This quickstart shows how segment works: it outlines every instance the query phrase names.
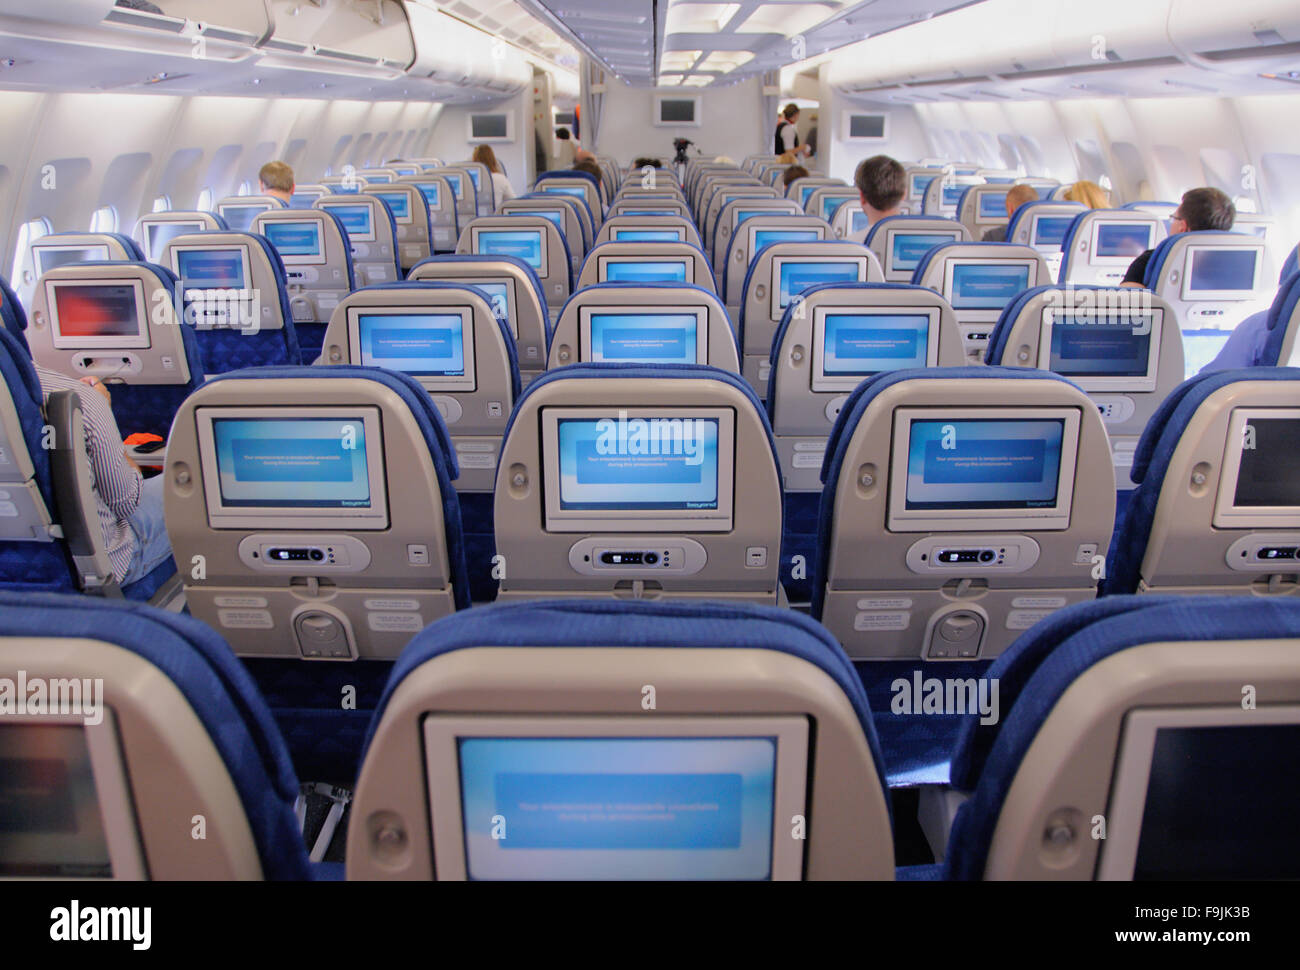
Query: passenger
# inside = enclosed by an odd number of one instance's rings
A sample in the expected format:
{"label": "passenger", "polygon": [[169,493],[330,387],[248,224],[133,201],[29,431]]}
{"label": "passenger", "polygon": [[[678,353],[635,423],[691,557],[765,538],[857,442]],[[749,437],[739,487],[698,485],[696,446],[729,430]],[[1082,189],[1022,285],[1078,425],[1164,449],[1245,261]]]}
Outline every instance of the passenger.
{"label": "passenger", "polygon": [[[1188,231],[1230,231],[1235,221],[1235,206],[1228,195],[1217,188],[1201,187],[1186,191],[1170,220],[1169,236]],[[1147,250],[1136,258],[1129,267],[1121,286],[1142,288],[1146,270],[1153,250]]]}
{"label": "passenger", "polygon": [[777,126],[774,137],[774,153],[780,155],[788,152],[797,155],[808,155],[807,145],[801,146],[796,125],[800,112],[799,107],[792,102],[786,105],[782,112],[782,117]]}
{"label": "passenger", "polygon": [[791,183],[796,179],[809,176],[809,171],[801,165],[792,165],[785,170],[782,177],[783,183],[783,188],[788,188]]}
{"label": "passenger", "polygon": [[810,159],[817,154],[818,127],[818,113],[814,110],[810,115],[810,126],[805,139],[806,152]]}
{"label": "passenger", "polygon": [[[1007,193],[1005,204],[1009,219],[1014,216],[1019,207],[1029,202],[1037,201],[1039,197],[1033,186],[1025,184],[1016,184]],[[1008,225],[993,226],[982,235],[981,242],[1005,242]]]}
{"label": "passenger", "polygon": [[286,163],[278,160],[266,163],[259,171],[260,194],[270,196],[281,200],[287,205],[291,203],[295,187],[295,177],[293,169]]}
{"label": "passenger", "polygon": [[777,164],[786,165],[792,165],[797,163],[799,159],[799,154],[793,151],[782,153],[777,159]]}
{"label": "passenger", "polygon": [[660,159],[651,157],[637,157],[633,163],[633,167],[638,170],[646,167],[655,168],[662,168],[662,163]]}
{"label": "passenger", "polygon": [[556,169],[567,170],[571,169],[576,161],[577,144],[566,127],[561,126],[555,130],[556,144]]}
{"label": "passenger", "polygon": [[[164,522],[164,476],[159,475],[145,480],[136,464],[126,455],[119,429],[111,409],[111,399],[107,387],[95,377],[86,377],[78,380],[36,365],[36,370],[46,401],[54,391],[79,390],[85,431],[85,444],[92,471],[92,488],[113,574],[122,587],[144,578],[172,554]],[[85,393],[87,385],[97,393]]]}
{"label": "passenger", "polygon": [[579,171],[594,176],[599,182],[603,177],[603,173],[600,167],[593,159],[584,157],[578,160],[573,167],[573,171]]}
{"label": "passenger", "polygon": [[1104,189],[1095,182],[1084,180],[1075,183],[1069,187],[1063,195],[1065,201],[1080,203],[1091,209],[1104,209],[1109,207],[1109,199]]}
{"label": "passenger", "polygon": [[475,147],[472,156],[472,161],[483,164],[489,169],[497,206],[504,202],[518,197],[496,157],[494,151],[489,145],[482,144]]}
{"label": "passenger", "polygon": [[906,194],[907,183],[905,168],[896,160],[886,155],[876,155],[864,160],[856,169],[854,180],[860,196],[862,210],[868,216],[868,226],[863,230],[854,234],[855,241],[862,241],[873,225],[885,218],[901,214],[900,206]]}

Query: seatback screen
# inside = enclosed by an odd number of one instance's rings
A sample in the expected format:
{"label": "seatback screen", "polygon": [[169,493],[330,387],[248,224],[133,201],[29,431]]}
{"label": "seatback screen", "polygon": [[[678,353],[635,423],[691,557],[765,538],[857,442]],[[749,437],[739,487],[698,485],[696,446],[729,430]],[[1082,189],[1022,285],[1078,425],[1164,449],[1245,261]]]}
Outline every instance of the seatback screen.
{"label": "seatback screen", "polygon": [[992,219],[994,220],[1007,218],[1006,203],[1006,192],[989,191],[978,194],[978,218],[982,220]]}
{"label": "seatback screen", "polygon": [[262,225],[263,233],[281,256],[323,256],[320,224],[314,221],[296,222],[267,221]]}
{"label": "seatback screen", "polygon": [[562,234],[565,232],[565,217],[563,212],[559,210],[529,208],[525,210],[520,210],[521,214],[524,214],[546,218],[553,223]]}
{"label": "seatback screen", "polygon": [[1065,424],[1063,419],[1011,419],[912,420],[908,450],[905,507],[909,510],[945,510],[978,509],[1021,510],[1052,507],[1056,504]]}
{"label": "seatback screen", "polygon": [[565,195],[585,200],[587,195],[586,191],[583,187],[577,186],[566,186],[544,185],[542,191],[550,193]]}
{"label": "seatback screen", "polygon": [[817,241],[821,238],[817,229],[798,230],[785,230],[759,229],[754,231],[754,243],[753,250],[755,254],[768,245],[785,242],[808,242]]}
{"label": "seatback screen", "polygon": [[560,509],[619,512],[649,510],[714,510],[718,508],[718,419],[712,418],[675,417],[671,418],[635,418],[630,420],[561,418],[558,423]]}
{"label": "seatback screen", "polygon": [[252,225],[254,218],[259,214],[270,209],[270,205],[229,205],[220,208],[220,213],[231,231],[248,231]]}
{"label": "seatback screen", "polygon": [[866,376],[888,370],[926,366],[931,316],[927,314],[903,314],[829,313],[824,318],[822,372],[828,376]]}
{"label": "seatback screen", "polygon": [[1036,219],[1034,223],[1031,245],[1037,248],[1059,249],[1062,245],[1066,234],[1073,220],[1073,216],[1041,216]]}
{"label": "seatback screen", "polygon": [[1151,247],[1154,226],[1146,223],[1104,223],[1098,226],[1095,256],[1113,258],[1124,257],[1135,258]]}
{"label": "seatback screen", "polygon": [[465,376],[463,319],[460,313],[362,314],[357,317],[357,323],[362,365],[382,367],[418,376]]}
{"label": "seatback screen", "polygon": [[374,235],[374,229],[370,205],[332,205],[325,208],[340,219],[346,232],[351,236],[366,237]]}
{"label": "seatback screen", "polygon": [[1201,249],[1192,251],[1189,284],[1190,291],[1251,291],[1254,287],[1257,251],[1253,249]]}
{"label": "seatback screen", "polygon": [[477,190],[481,188],[480,177],[480,171],[476,168],[469,168],[467,170],[471,180]]}
{"label": "seatback screen", "polygon": [[245,289],[248,285],[243,271],[244,255],[242,249],[228,250],[180,250],[176,252],[178,269],[184,289]]}
{"label": "seatback screen", "polygon": [[964,185],[942,186],[942,205],[947,206],[956,206],[960,201],[963,194],[968,187]]}
{"label": "seatback screen", "polygon": [[961,234],[955,231],[945,233],[923,232],[897,232],[892,234],[891,239],[892,257],[891,270],[908,271],[915,270],[927,252],[938,245],[957,241]]}
{"label": "seatback screen", "polygon": [[688,364],[705,363],[697,359],[698,319],[695,314],[661,313],[595,313],[589,316],[591,360],[648,363]]}
{"label": "seatback screen", "polygon": [[778,275],[779,308],[783,309],[788,306],[793,296],[800,294],[812,287],[828,283],[857,282],[862,279],[863,264],[859,261],[828,261],[819,262],[801,262],[783,261],[780,265]]}
{"label": "seatback screen", "polygon": [[364,421],[334,418],[215,418],[211,421],[221,502],[228,508],[268,508],[367,509],[371,506]]}
{"label": "seatback screen", "polygon": [[400,192],[373,192],[374,196],[387,203],[391,209],[395,218],[400,219],[407,219],[411,217],[410,200],[406,193]]}
{"label": "seatback screen", "polygon": [[485,230],[477,232],[477,251],[481,254],[511,256],[525,261],[534,269],[539,271],[543,270],[543,233],[539,230]]}
{"label": "seatback screen", "polygon": [[54,290],[54,298],[57,332],[63,338],[137,338],[142,330],[142,322],[139,317],[135,286],[128,284],[97,284],[69,286],[56,284]]}
{"label": "seatback screen", "polygon": [[431,209],[440,207],[440,185],[437,183],[427,183],[419,183],[417,187],[426,200],[427,203]]}
{"label": "seatback screen", "polygon": [[1240,508],[1279,507],[1284,508],[1300,508],[1300,418],[1273,418],[1251,417],[1247,423],[1244,441],[1254,447],[1242,447],[1233,505]]}
{"label": "seatback screen", "polygon": [[1052,326],[1049,369],[1066,377],[1147,377],[1153,332],[1150,315],[1135,319],[1128,317],[1099,317],[1093,314],[1078,316],[1067,311],[1055,314]]}
{"label": "seatback screen", "polygon": [[836,209],[842,204],[853,200],[848,196],[827,195],[822,198],[822,204],[821,217],[826,221],[830,221],[834,214]]}
{"label": "seatback screen", "polygon": [[161,222],[145,224],[145,246],[147,258],[151,261],[157,262],[161,258],[166,245],[172,240],[182,235],[203,232],[206,227],[201,223]]}
{"label": "seatback screen", "polygon": [[957,264],[952,267],[952,281],[950,303],[954,309],[973,309],[1000,310],[1017,294],[1028,288],[1030,268],[1024,265],[993,263],[981,264]]}
{"label": "seatback screen", "polygon": [[36,247],[35,253],[39,273],[44,274],[60,266],[89,261],[109,260],[108,246],[96,246],[69,248],[54,248]]}
{"label": "seatback screen", "polygon": [[464,196],[460,173],[444,173],[441,177],[447,179],[450,184],[454,194],[458,197]]}
{"label": "seatback screen", "polygon": [[923,197],[929,185],[938,176],[932,175],[918,175],[911,175],[911,186],[910,195],[915,198],[919,198]]}
{"label": "seatback screen", "polygon": [[648,242],[681,241],[681,233],[676,229],[652,230],[622,229],[614,229],[613,236],[615,241],[637,241]]}
{"label": "seatback screen", "polygon": [[605,280],[609,282],[658,282],[663,281],[685,283],[687,266],[685,260],[649,260],[643,261],[629,260],[625,261],[605,260],[604,265]]}
{"label": "seatback screen", "polygon": [[[464,737],[457,739],[467,872],[471,879],[684,879],[759,880],[771,878],[777,742],[767,737],[634,738],[570,737],[540,738]],[[510,819],[509,841],[492,837],[492,818]]]}
{"label": "seatback screen", "polygon": [[800,206],[806,206],[809,198],[818,186],[814,185],[801,185]]}

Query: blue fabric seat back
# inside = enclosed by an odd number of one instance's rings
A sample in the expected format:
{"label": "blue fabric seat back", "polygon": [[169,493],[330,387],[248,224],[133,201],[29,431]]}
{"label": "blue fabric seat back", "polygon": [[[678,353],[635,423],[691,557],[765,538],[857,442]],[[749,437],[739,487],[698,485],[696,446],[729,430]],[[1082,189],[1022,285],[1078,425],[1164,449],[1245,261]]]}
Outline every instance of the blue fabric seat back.
{"label": "blue fabric seat back", "polygon": [[1280,359],[1289,333],[1293,351],[1300,338],[1300,270],[1290,276],[1283,279],[1268,312],[1266,325],[1267,332],[1257,363],[1264,366],[1284,366],[1288,363]]}

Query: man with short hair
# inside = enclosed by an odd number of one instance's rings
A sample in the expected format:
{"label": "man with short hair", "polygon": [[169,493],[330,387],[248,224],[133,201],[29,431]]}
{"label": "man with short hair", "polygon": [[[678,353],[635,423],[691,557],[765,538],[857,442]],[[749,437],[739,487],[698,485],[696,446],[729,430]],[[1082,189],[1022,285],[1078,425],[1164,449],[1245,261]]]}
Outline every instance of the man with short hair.
{"label": "man with short hair", "polygon": [[[1008,191],[1005,201],[1008,220],[1012,219],[1019,207],[1029,202],[1037,201],[1039,197],[1037,191],[1033,186],[1025,184],[1018,184],[1012,186]],[[1007,225],[993,226],[980,237],[983,242],[1005,242],[1009,225],[1008,221]]]}
{"label": "man with short hair", "polygon": [[[1189,231],[1231,231],[1235,220],[1235,207],[1230,197],[1219,189],[1210,187],[1199,187],[1185,192],[1179,205],[1170,220],[1169,236]],[[1147,250],[1132,262],[1121,284],[1128,287],[1145,288],[1144,278],[1153,250]]]}
{"label": "man with short hair", "polygon": [[868,218],[868,224],[865,229],[853,234],[850,238],[862,243],[873,225],[885,218],[901,214],[900,206],[906,194],[906,171],[900,162],[886,155],[877,155],[866,159],[856,168],[854,183],[860,194],[861,208]]}
{"label": "man with short hair", "polygon": [[790,153],[807,155],[809,150],[806,145],[801,146],[796,125],[800,112],[799,106],[792,102],[785,106],[775,132],[774,147],[774,154],[779,155]]}
{"label": "man with short hair", "polygon": [[266,163],[259,171],[260,194],[278,198],[287,205],[291,204],[292,198],[295,188],[295,176],[292,168],[284,162],[276,160]]}

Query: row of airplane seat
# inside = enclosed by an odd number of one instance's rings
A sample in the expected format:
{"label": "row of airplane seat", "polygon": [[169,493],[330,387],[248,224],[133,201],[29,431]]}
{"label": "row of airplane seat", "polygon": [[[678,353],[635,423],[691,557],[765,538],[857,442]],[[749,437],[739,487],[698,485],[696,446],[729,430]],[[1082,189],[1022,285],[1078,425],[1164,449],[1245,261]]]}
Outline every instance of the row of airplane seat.
{"label": "row of airplane seat", "polygon": [[[29,877],[243,880],[403,879],[1052,880],[1295,878],[1297,859],[1278,839],[1299,792],[1289,765],[1300,728],[1300,602],[1284,598],[1125,596],[1067,607],[1022,635],[987,673],[1002,689],[1000,718],[963,717],[952,780],[922,820],[937,863],[896,867],[892,816],[874,710],[843,650],[821,626],[791,611],[744,605],[569,600],[501,605],[447,616],[418,633],[392,669],[370,722],[349,821],[344,863],[323,862],[299,837],[298,781],[283,738],[257,688],[216,632],[196,620],[140,605],[66,596],[0,592],[3,670],[37,682],[65,683],[90,676],[105,684],[96,719],[32,715],[0,732],[5,758],[63,763],[75,777],[76,819],[103,819],[43,839],[6,838],[6,863]],[[611,818],[594,838],[589,823],[528,805],[550,802],[685,800],[713,803],[716,818],[658,820],[655,840],[637,818]],[[1262,705],[1245,710],[1240,684],[1255,687]],[[641,683],[656,686],[653,713],[643,711]],[[1186,808],[1211,787],[1216,797],[1189,816]],[[207,819],[205,839],[189,835],[193,815]],[[699,775],[700,758],[729,772]],[[1089,835],[1104,818],[1107,838]]]}

